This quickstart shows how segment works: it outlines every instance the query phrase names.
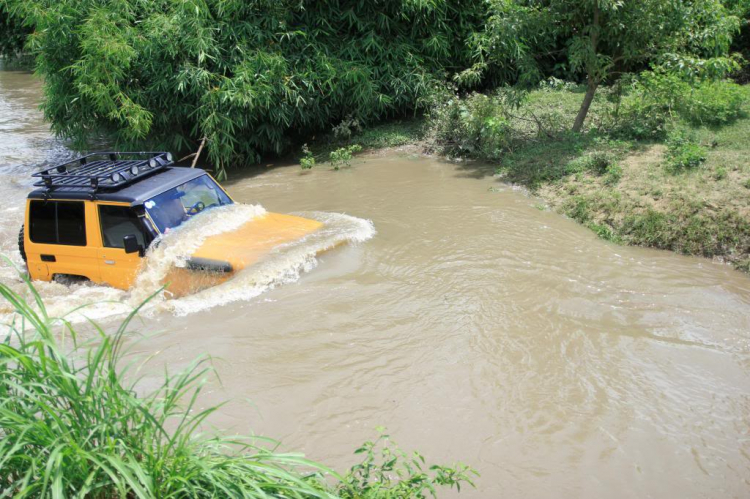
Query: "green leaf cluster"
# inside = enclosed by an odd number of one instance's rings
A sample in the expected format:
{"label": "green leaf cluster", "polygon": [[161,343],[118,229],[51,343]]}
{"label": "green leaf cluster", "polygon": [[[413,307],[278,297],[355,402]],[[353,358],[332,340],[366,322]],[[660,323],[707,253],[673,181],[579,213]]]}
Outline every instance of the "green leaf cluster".
{"label": "green leaf cluster", "polygon": [[473,54],[467,42],[482,21],[486,8],[481,0],[265,0],[0,0],[0,4],[35,27],[29,43],[46,84],[43,110],[57,134],[77,140],[80,144],[102,135],[114,138],[120,147],[156,147],[176,151],[194,150],[204,136],[210,161],[222,175],[228,166],[255,163],[263,153],[283,153],[295,137],[305,136],[350,117],[362,123],[415,111],[434,83],[471,65]]}
{"label": "green leaf cluster", "polygon": [[628,85],[616,114],[609,117],[613,121],[607,125],[618,135],[636,139],[653,138],[663,138],[672,124],[682,122],[697,126],[717,126],[729,124],[742,116],[744,112],[743,106],[745,96],[740,85],[727,80],[715,80],[693,81],[686,79],[679,74],[660,68],[654,71],[645,71]]}
{"label": "green leaf cluster", "polygon": [[7,9],[4,7],[2,2],[0,2],[0,57],[11,58],[15,58],[21,54],[27,38],[31,31],[29,28],[23,25],[20,19],[11,16]]}
{"label": "green leaf cluster", "polygon": [[349,146],[337,149],[329,153],[329,160],[334,170],[338,170],[344,166],[351,166],[351,162],[353,158],[353,155],[361,151],[362,147],[358,144],[354,144]]}
{"label": "green leaf cluster", "polygon": [[678,128],[671,131],[666,141],[667,149],[665,167],[671,172],[676,174],[688,170],[694,169],[702,165],[707,160],[707,152],[706,148],[695,142],[695,139],[689,131]]}

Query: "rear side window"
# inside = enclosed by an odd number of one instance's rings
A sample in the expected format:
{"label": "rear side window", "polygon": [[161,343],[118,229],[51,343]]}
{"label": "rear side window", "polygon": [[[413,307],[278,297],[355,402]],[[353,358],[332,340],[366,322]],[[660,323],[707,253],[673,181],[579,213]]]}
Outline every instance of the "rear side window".
{"label": "rear side window", "polygon": [[123,237],[130,235],[135,235],[139,244],[145,248],[146,246],[145,242],[146,238],[143,229],[142,222],[131,207],[100,205],[99,210],[104,247],[119,248],[124,248]]}
{"label": "rear side window", "polygon": [[52,201],[32,201],[30,208],[30,238],[34,243],[69,245],[74,246],[87,246],[84,202]]}

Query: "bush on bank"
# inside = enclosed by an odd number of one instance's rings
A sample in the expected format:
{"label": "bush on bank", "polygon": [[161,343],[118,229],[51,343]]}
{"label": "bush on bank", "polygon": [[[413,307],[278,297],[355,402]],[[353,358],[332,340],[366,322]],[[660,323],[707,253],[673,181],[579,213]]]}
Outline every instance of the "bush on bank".
{"label": "bush on bank", "polygon": [[72,324],[48,316],[40,296],[29,282],[35,301],[33,306],[0,282],[0,295],[17,313],[15,322],[3,328],[8,333],[0,347],[0,490],[6,496],[21,498],[105,497],[172,498],[229,497],[268,498],[419,498],[437,493],[437,488],[468,485],[474,472],[465,466],[428,466],[419,454],[407,455],[389,442],[386,435],[357,449],[363,460],[343,475],[299,455],[278,452],[269,440],[201,434],[206,420],[217,408],[198,409],[196,402],[210,369],[205,360],[197,361],[181,373],[166,376],[159,388],[146,395],[139,395],[137,373],[129,371],[125,359],[125,336],[136,309],[111,336],[93,323],[98,336],[95,342],[82,341]]}
{"label": "bush on bank", "polygon": [[[541,83],[531,99],[520,97],[512,89],[504,89],[488,94],[474,93],[462,96],[447,87],[442,87],[442,95],[434,100],[428,115],[428,133],[431,145],[442,154],[490,160],[498,160],[512,150],[532,142],[548,141],[567,135],[571,114],[569,109],[562,110],[560,99],[565,99],[569,105],[577,100],[582,88],[574,83],[551,78]],[[742,86],[727,80],[707,80],[692,82],[675,74],[660,69],[633,76],[603,90],[601,98],[594,102],[592,115],[586,125],[586,131],[603,136],[632,140],[665,138],[669,129],[681,123],[691,126],[719,126],[731,124],[746,114],[747,94]],[[546,94],[553,94],[552,99],[539,98]]]}
{"label": "bush on bank", "polygon": [[35,28],[27,46],[37,57],[37,69],[45,78],[44,112],[57,134],[81,140],[103,134],[114,137],[121,147],[152,146],[175,151],[194,150],[205,136],[210,160],[219,169],[256,162],[263,153],[281,153],[294,137],[304,136],[352,117],[364,123],[417,110],[434,84],[471,65],[472,51],[467,41],[484,20],[486,9],[483,0],[387,0],[376,2],[325,0],[146,0],[101,2],[97,0],[0,0],[0,4]]}

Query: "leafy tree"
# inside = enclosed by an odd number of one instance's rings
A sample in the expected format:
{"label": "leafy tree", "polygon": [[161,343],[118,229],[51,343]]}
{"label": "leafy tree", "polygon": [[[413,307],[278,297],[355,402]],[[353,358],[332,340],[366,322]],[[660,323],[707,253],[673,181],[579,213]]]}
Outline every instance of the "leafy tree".
{"label": "leafy tree", "polygon": [[222,174],[227,166],[257,162],[261,153],[284,151],[292,139],[338,123],[350,115],[363,123],[416,110],[436,82],[471,65],[473,55],[466,41],[486,16],[484,0],[380,0],[372,3],[359,0],[109,0],[0,0],[14,12],[37,26],[29,43],[36,55],[37,70],[45,76],[44,112],[57,134],[79,140],[79,144],[104,132],[125,147],[161,147],[176,151],[194,150],[205,136],[209,158]]}
{"label": "leafy tree", "polygon": [[740,83],[750,83],[750,0],[725,0],[725,6],[735,15],[741,19],[741,26],[739,34],[734,37],[731,50],[741,55],[743,59],[742,62],[742,69],[733,75],[736,80]]}
{"label": "leafy tree", "polygon": [[653,63],[664,64],[679,71],[696,72],[701,68],[715,74],[733,67],[732,61],[726,58],[734,34],[739,26],[739,19],[716,0],[491,0],[491,13],[486,34],[477,47],[484,61],[494,61],[503,67],[514,67],[517,78],[521,84],[539,81],[543,61],[560,60],[571,74],[583,76],[588,88],[572,128],[577,132],[581,130],[598,87],[625,72],[644,68]]}

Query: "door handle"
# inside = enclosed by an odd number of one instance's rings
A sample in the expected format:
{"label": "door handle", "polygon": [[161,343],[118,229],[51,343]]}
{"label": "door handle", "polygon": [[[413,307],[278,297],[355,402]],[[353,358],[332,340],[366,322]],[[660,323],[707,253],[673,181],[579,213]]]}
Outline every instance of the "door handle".
{"label": "door handle", "polygon": [[105,264],[110,265],[115,265],[116,263],[116,261],[114,260],[109,260],[105,259],[104,262]]}
{"label": "door handle", "polygon": [[53,255],[42,254],[41,257],[41,261],[46,262],[56,262],[56,257]]}

